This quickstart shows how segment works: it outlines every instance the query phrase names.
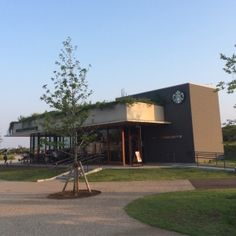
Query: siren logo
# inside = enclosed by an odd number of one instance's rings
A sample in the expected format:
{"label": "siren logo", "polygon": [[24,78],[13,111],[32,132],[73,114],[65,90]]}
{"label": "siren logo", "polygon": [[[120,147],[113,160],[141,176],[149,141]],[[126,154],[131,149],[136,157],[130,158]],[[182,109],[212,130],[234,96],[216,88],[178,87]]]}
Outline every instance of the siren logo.
{"label": "siren logo", "polygon": [[177,104],[181,104],[184,100],[185,96],[183,92],[179,90],[177,90],[172,96],[172,101]]}

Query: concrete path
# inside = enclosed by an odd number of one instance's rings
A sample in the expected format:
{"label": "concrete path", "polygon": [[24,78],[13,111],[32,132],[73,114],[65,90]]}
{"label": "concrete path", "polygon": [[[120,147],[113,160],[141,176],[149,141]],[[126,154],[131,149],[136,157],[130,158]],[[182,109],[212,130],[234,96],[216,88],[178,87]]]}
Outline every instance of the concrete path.
{"label": "concrete path", "polygon": [[[78,235],[85,236],[119,236],[123,235],[134,236],[152,236],[156,235],[167,236],[180,234],[152,227],[139,222],[129,217],[123,209],[131,201],[142,196],[154,193],[189,190],[194,189],[189,180],[175,180],[177,181],[133,182],[119,182],[91,183],[92,189],[101,190],[102,194],[92,197],[80,199],[64,200],[54,200],[46,198],[49,193],[53,193],[61,191],[63,184],[58,181],[54,181],[38,183],[28,182],[14,182],[0,181],[0,236],[26,236],[28,235],[33,236],[39,235],[62,236]],[[85,189],[85,186],[80,187]]]}

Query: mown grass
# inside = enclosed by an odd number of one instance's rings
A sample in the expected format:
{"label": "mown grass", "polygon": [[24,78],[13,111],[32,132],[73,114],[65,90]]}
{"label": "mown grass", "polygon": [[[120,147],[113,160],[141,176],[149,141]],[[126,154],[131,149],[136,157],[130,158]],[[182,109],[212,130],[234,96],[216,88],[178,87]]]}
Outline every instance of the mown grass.
{"label": "mown grass", "polygon": [[163,168],[159,169],[158,167],[154,169],[105,169],[97,173],[88,176],[88,180],[92,182],[113,181],[134,181],[165,180],[188,179],[193,179],[226,178],[236,178],[236,174],[232,172],[221,171],[191,168]]}
{"label": "mown grass", "polygon": [[[236,174],[232,172],[219,171],[199,169],[193,168],[171,168],[167,169],[105,169],[99,172],[94,174],[88,175],[88,180],[91,182],[98,182],[121,181],[152,181],[165,180],[188,179],[198,179],[235,178],[236,181]],[[66,171],[65,169],[57,168],[37,168],[31,167],[17,168],[5,167],[0,170],[0,180],[25,181],[35,181],[38,179],[49,178],[62,173]]]}
{"label": "mown grass", "polygon": [[236,189],[225,189],[223,190],[212,190],[179,192],[171,193],[167,193],[144,197],[144,198],[136,200],[125,207],[126,212],[132,217],[150,225],[185,234],[195,236],[236,236]]}
{"label": "mown grass", "polygon": [[7,168],[1,168],[0,171],[0,180],[15,181],[36,181],[39,179],[51,178],[52,177],[60,174],[66,171],[65,169],[53,168],[34,168],[30,167],[26,168],[9,168],[5,167]]}

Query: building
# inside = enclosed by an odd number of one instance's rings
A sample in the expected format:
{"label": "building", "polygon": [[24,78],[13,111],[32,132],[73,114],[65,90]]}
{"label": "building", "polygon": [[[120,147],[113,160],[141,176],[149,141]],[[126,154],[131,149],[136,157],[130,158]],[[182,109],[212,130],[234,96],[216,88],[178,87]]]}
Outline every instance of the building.
{"label": "building", "polygon": [[[88,118],[84,124],[86,128],[95,129],[99,133],[98,140],[88,146],[87,153],[104,153],[106,163],[119,163],[125,165],[133,164],[137,153],[141,156],[143,163],[149,163],[166,162],[191,163],[195,162],[196,153],[211,153],[218,155],[223,153],[223,144],[219,108],[218,95],[214,88],[206,86],[188,83],[146,92],[129,96],[137,99],[137,101],[131,104],[120,102],[123,99],[117,99],[112,105],[91,109]],[[41,151],[45,152],[53,147],[40,145],[40,139],[45,137],[50,140],[59,141],[63,141],[65,149],[71,146],[69,137],[57,137],[46,134],[42,125],[43,116],[39,116],[20,122],[12,122],[10,126],[10,136],[31,136],[30,151],[35,158],[40,155]],[[145,99],[150,99],[153,103],[146,102]]]}

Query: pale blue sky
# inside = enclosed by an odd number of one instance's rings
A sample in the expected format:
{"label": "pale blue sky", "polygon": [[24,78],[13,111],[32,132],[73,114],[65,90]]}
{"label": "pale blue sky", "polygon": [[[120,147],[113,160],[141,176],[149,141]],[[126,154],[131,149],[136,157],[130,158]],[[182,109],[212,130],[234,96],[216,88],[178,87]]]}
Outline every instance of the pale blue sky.
{"label": "pale blue sky", "polygon": [[[43,92],[41,86],[48,82],[55,68],[54,63],[62,46],[62,41],[71,36],[73,44],[78,45],[78,56],[83,66],[92,65],[87,77],[90,87],[95,92],[90,100],[112,100],[121,94],[121,89],[125,89],[127,94],[132,94],[187,82],[216,85],[218,81],[232,79],[222,71],[223,63],[219,58],[219,53],[223,52],[230,55],[235,51],[236,35],[235,27],[236,17],[235,13],[236,5],[235,0],[135,0],[20,0],[0,0],[0,56],[1,73],[0,80],[1,84],[0,97],[1,104],[0,133],[5,136],[10,121],[16,120],[20,115],[27,116],[35,112],[43,112],[48,108],[39,98]],[[236,110],[232,108],[236,100],[236,95],[227,95],[223,91],[219,95],[222,121],[235,118]],[[26,140],[5,138],[0,148],[28,144]]]}

